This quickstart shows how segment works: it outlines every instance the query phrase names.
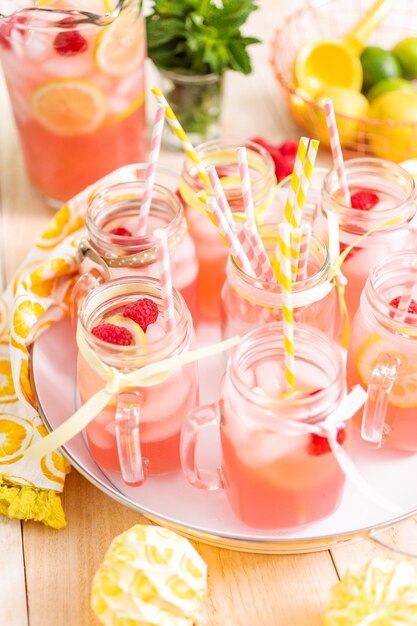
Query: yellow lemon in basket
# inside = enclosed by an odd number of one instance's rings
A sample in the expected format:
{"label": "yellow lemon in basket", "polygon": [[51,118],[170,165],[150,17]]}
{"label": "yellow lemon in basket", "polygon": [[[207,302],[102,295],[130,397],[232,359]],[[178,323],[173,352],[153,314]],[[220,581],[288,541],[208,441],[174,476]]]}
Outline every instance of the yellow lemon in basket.
{"label": "yellow lemon in basket", "polygon": [[369,124],[367,130],[367,139],[371,146],[375,156],[398,162],[404,160],[417,157],[417,93],[402,91],[393,91],[381,95],[372,102],[369,113],[369,117],[387,123],[381,124]]}
{"label": "yellow lemon in basket", "polygon": [[[343,146],[357,142],[359,138],[360,124],[359,120],[368,116],[369,104],[365,96],[353,90],[342,87],[328,87],[317,95],[317,102],[321,105],[324,98],[331,98],[337,118],[337,124],[341,143]],[[317,113],[317,128],[319,133],[319,137],[327,146],[329,142],[324,112],[320,110]],[[345,115],[354,119],[345,119],[337,116],[340,114]],[[317,130],[314,135],[317,136]]]}

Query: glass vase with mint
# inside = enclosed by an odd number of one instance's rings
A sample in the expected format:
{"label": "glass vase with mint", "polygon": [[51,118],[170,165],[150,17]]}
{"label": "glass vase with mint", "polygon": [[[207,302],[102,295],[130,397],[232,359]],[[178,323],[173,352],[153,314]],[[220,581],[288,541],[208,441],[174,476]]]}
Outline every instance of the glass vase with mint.
{"label": "glass vase with mint", "polygon": [[[161,75],[160,86],[183,127],[194,144],[219,137],[223,80],[226,69],[248,74],[252,71],[251,61],[246,46],[259,42],[257,38],[242,35],[241,28],[251,13],[258,8],[254,0],[169,0],[155,0],[151,13],[147,18],[147,31],[148,53]],[[164,142],[172,146],[179,147],[176,138],[166,129]]]}

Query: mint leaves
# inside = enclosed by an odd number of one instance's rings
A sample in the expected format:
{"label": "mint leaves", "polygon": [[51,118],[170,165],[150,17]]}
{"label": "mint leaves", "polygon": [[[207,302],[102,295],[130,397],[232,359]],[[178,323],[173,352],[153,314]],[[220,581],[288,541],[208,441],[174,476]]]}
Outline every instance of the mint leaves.
{"label": "mint leaves", "polygon": [[246,47],[259,42],[258,38],[242,36],[239,28],[245,23],[249,15],[258,8],[255,1],[251,0],[154,0],[153,12],[147,19],[147,32],[148,54],[158,68],[168,70],[173,70],[191,74],[202,75],[212,73],[223,75],[226,70],[231,69],[248,75],[252,70],[250,58]]}

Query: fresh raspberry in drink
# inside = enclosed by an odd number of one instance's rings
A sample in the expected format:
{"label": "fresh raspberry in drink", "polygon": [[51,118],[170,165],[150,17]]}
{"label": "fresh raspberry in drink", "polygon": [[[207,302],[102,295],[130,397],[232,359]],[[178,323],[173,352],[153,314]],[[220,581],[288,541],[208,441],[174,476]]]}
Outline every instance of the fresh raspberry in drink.
{"label": "fresh raspberry in drink", "polygon": [[133,337],[130,331],[126,328],[117,326],[113,324],[107,323],[102,323],[92,328],[91,333],[97,338],[108,343],[117,345],[126,346],[132,345],[133,341]]}
{"label": "fresh raspberry in drink", "polygon": [[62,56],[74,56],[84,52],[87,50],[88,46],[86,39],[76,30],[69,31],[65,31],[58,33],[54,40],[53,45],[54,48],[57,53]]}
{"label": "fresh raspberry in drink", "polygon": [[275,172],[278,182],[279,182],[292,173],[294,167],[295,159],[298,148],[297,142],[290,140],[284,141],[279,147],[268,142],[264,139],[260,137],[257,137],[251,140],[267,150],[274,162],[275,168]]}
{"label": "fresh raspberry in drink", "polygon": [[129,236],[129,237],[133,236],[131,232],[126,228],[121,226],[115,228],[110,231],[109,230],[110,234],[114,234],[114,235],[126,237]]}
{"label": "fresh raspberry in drink", "polygon": [[375,207],[379,200],[378,195],[372,192],[364,191],[360,191],[351,195],[351,204],[352,208],[366,211],[371,209]]}
{"label": "fresh raspberry in drink", "polygon": [[298,150],[298,145],[296,141],[291,140],[287,140],[282,143],[279,147],[279,149],[282,155],[287,157],[291,157],[295,160],[296,155]]}
{"label": "fresh raspberry in drink", "polygon": [[[407,313],[414,315],[417,315],[417,303],[413,298],[410,303],[408,308]],[[398,296],[390,301],[390,305],[395,308],[398,309],[401,298],[402,297]],[[409,319],[411,318],[406,317],[405,322],[408,323],[413,323],[414,320]],[[390,317],[394,319],[394,314],[390,311]]]}
{"label": "fresh raspberry in drink", "polygon": [[146,332],[148,325],[155,323],[158,317],[159,313],[158,307],[155,302],[147,298],[143,298],[125,307],[122,315],[131,319],[137,323],[141,327],[144,332]]}
{"label": "fresh raspberry in drink", "polygon": [[[308,453],[313,456],[320,456],[331,452],[330,444],[327,437],[323,437],[319,435],[315,434],[311,434],[310,441],[308,445]],[[344,428],[340,428],[337,433],[336,441],[341,445],[344,443],[346,437],[346,433]]]}

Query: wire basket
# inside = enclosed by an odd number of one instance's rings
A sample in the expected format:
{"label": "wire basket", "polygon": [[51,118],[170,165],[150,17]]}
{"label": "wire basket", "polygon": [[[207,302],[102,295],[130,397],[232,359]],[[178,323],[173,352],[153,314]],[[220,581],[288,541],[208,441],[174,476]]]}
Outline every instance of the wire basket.
{"label": "wire basket", "polygon": [[[272,42],[272,64],[276,75],[283,88],[295,121],[311,136],[321,140],[327,147],[329,143],[323,107],[304,91],[296,87],[293,81],[293,68],[296,55],[304,44],[324,39],[342,39],[355,25],[374,2],[374,0],[314,0],[289,16],[274,34]],[[354,117],[336,112],[336,118],[345,157],[371,155],[398,162],[417,157],[417,109],[414,122],[405,122]],[[417,36],[417,0],[396,0],[393,10],[379,26],[367,44],[380,46],[390,50],[399,40],[409,36]]]}

